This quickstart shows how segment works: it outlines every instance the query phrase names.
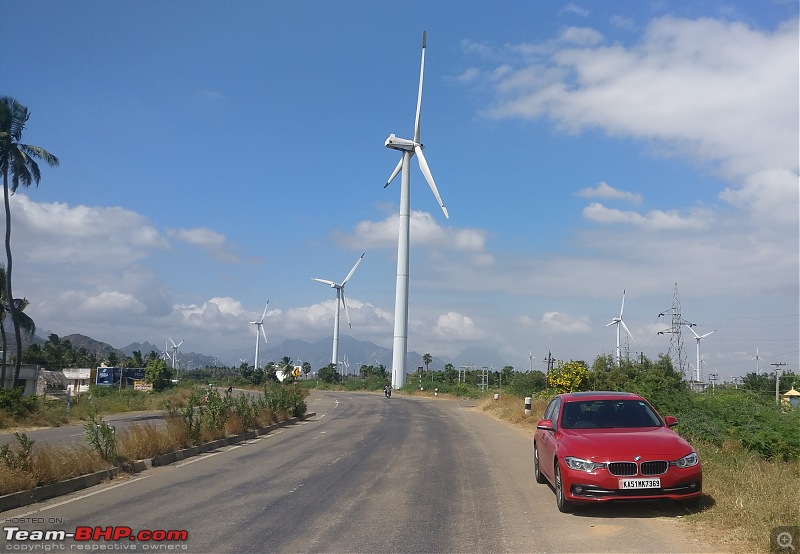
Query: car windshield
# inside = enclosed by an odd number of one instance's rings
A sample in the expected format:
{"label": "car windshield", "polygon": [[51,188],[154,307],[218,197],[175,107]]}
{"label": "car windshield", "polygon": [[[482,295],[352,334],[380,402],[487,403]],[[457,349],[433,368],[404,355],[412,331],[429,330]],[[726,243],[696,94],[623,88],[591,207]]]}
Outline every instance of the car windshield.
{"label": "car windshield", "polygon": [[625,428],[658,427],[662,425],[661,419],[649,405],[641,400],[620,400],[591,400],[567,402],[564,406],[562,414],[561,425],[562,429]]}

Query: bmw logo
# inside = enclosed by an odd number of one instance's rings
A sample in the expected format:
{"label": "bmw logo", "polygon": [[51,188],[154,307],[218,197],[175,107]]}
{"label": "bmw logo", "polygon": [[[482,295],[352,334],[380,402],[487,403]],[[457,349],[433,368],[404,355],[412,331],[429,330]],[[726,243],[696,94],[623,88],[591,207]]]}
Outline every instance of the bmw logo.
{"label": "bmw logo", "polygon": [[640,461],[641,457],[641,456],[636,455],[638,456],[634,456],[634,461],[636,461],[636,462]]}

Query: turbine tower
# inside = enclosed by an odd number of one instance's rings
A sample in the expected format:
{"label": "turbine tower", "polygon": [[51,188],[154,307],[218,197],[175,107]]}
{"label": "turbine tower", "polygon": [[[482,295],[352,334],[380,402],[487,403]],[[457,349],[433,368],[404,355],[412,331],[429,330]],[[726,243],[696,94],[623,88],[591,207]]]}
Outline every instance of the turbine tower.
{"label": "turbine tower", "polygon": [[410,160],[416,154],[420,169],[431,189],[446,218],[450,218],[439,194],[423,152],[423,145],[420,141],[420,117],[426,42],[426,33],[423,31],[421,64],[413,140],[403,139],[390,134],[385,143],[386,148],[402,151],[402,157],[384,186],[385,189],[397,175],[402,172],[401,182],[397,268],[395,314],[392,367],[392,387],[397,389],[405,385],[406,371],[408,321],[409,248],[410,212]]}
{"label": "turbine tower", "polygon": [[633,340],[633,337],[626,325],[623,319],[624,304],[625,298],[625,290],[623,290],[622,304],[619,316],[612,318],[611,322],[605,326],[608,327],[612,325],[616,325],[616,365],[620,367],[620,342],[621,336],[620,325],[624,328],[628,336]]}
{"label": "turbine tower", "polygon": [[256,325],[256,340],[255,349],[254,370],[259,367],[259,347],[260,339],[259,334],[263,337],[266,346],[268,343],[263,327],[263,321],[266,314],[267,309],[269,300],[267,300],[264,311],[259,321],[251,321],[250,324]]}
{"label": "turbine tower", "polygon": [[686,327],[688,327],[694,336],[696,341],[696,381],[700,383],[700,340],[716,332],[716,330],[707,333],[702,335],[698,335],[694,330],[691,325],[687,324],[686,323]]}
{"label": "turbine tower", "polygon": [[350,279],[366,253],[362,254],[341,284],[329,280],[314,278],[313,280],[327,285],[337,290],[337,302],[334,321],[333,343],[331,363],[338,367],[338,352],[340,317],[340,306],[343,305],[345,309],[345,312],[350,328],[352,327],[347,309],[344,288],[349,279]]}

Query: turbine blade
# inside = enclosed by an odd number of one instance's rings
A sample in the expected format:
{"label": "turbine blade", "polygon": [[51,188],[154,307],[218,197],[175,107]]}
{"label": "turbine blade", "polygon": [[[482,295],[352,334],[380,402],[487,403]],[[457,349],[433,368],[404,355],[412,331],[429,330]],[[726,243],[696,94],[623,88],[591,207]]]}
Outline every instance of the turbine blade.
{"label": "turbine blade", "polygon": [[695,337],[695,338],[699,338],[699,336],[698,335],[690,325],[686,325],[690,330]]}
{"label": "turbine blade", "polygon": [[259,325],[260,331],[261,329],[261,334],[265,342],[265,345],[269,344],[264,330],[263,325]]}
{"label": "turbine blade", "polygon": [[345,298],[344,289],[342,289],[342,291],[341,300],[344,307],[346,316],[348,323],[350,329],[352,329],[351,320],[350,320],[346,302]]}
{"label": "turbine blade", "polygon": [[617,321],[616,320],[612,320],[610,323],[605,326],[606,327],[608,327],[617,323]]}
{"label": "turbine blade", "polygon": [[311,279],[313,280],[322,283],[335,288],[335,284],[336,285],[333,281],[315,278]]}
{"label": "turbine blade", "polygon": [[624,309],[625,297],[625,290],[623,290],[622,305],[621,303],[620,319],[622,318],[623,313]]}
{"label": "turbine blade", "polygon": [[392,173],[383,188],[387,188],[392,181],[400,172],[402,168],[403,159],[401,155],[401,158],[396,167]]}
{"label": "turbine blade", "polygon": [[420,168],[428,183],[446,218],[450,219],[446,208],[443,203],[436,186],[428,165],[420,145],[416,145],[415,150]]}
{"label": "turbine blade", "polygon": [[426,40],[426,33],[424,30],[423,34],[421,63],[417,105],[416,110],[414,133],[414,143],[420,143],[420,117],[424,69],[425,56]]}
{"label": "turbine blade", "polygon": [[259,319],[259,324],[262,323],[266,314],[267,309],[269,302],[269,300],[268,300],[265,306],[264,313],[263,311],[262,316],[260,320]]}
{"label": "turbine blade", "polygon": [[358,266],[363,258],[365,254],[366,253],[362,253],[362,254],[353,267],[344,280],[342,281],[341,286],[344,287],[344,286],[352,276]]}
{"label": "turbine blade", "polygon": [[620,322],[622,326],[630,337],[635,343],[635,338],[634,338],[629,330],[623,320],[620,320]]}

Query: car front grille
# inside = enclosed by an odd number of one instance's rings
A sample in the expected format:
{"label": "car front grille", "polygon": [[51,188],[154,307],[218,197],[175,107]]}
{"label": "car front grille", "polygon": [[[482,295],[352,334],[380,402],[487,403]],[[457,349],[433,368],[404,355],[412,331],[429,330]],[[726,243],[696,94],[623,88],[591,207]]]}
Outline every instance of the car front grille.
{"label": "car front grille", "polygon": [[669,466],[667,461],[651,461],[647,462],[642,462],[640,465],[640,470],[642,475],[649,476],[660,475],[666,473]]}
{"label": "car front grille", "polygon": [[639,474],[646,476],[651,476],[664,474],[667,472],[669,464],[665,461],[649,461],[640,463],[640,467],[634,462],[609,462],[607,466],[609,473],[614,476],[625,477],[635,476]]}
{"label": "car front grille", "polygon": [[608,470],[611,475],[624,477],[627,476],[633,476],[637,475],[637,467],[636,463],[632,462],[611,462],[607,464]]}

